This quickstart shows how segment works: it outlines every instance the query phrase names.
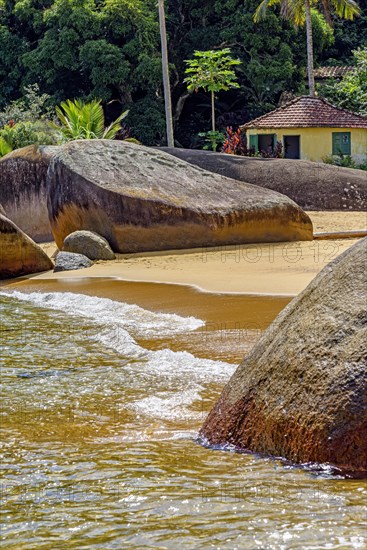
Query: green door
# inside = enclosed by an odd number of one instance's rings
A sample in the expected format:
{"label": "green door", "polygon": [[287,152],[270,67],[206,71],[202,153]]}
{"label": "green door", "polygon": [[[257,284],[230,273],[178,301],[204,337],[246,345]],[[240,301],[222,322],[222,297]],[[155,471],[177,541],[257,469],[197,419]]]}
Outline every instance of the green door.
{"label": "green door", "polygon": [[250,135],[249,138],[249,145],[250,149],[254,148],[255,152],[258,152],[258,135]]}
{"label": "green door", "polygon": [[332,132],[332,155],[351,155],[351,132]]}

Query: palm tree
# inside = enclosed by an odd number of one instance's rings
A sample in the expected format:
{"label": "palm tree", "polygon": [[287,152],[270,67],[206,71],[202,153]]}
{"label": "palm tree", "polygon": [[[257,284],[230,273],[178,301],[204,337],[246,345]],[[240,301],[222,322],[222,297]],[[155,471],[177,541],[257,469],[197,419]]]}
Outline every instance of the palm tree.
{"label": "palm tree", "polygon": [[353,0],[262,0],[255,13],[254,18],[256,22],[264,18],[267,12],[267,8],[276,5],[280,5],[280,13],[282,17],[292,22],[298,26],[304,26],[306,23],[307,50],[309,91],[312,98],[315,94],[314,69],[312,26],[311,10],[316,7],[321,3],[326,19],[331,26],[332,20],[331,15],[333,11],[341,18],[352,20],[356,16],[360,14],[360,9],[357,3]]}
{"label": "palm tree", "polygon": [[165,18],[164,0],[158,0],[159,21],[161,42],[162,62],[163,81],[164,89],[165,108],[166,120],[167,143],[168,147],[174,147],[173,124],[171,97],[170,87],[169,68],[168,60],[167,41]]}
{"label": "palm tree", "polygon": [[62,127],[55,124],[52,125],[61,132],[65,140],[90,139],[114,139],[121,127],[120,122],[127,116],[128,111],[123,112],[117,119],[106,128],[104,124],[104,113],[100,100],[94,100],[90,102],[85,102],[81,100],[68,100],[56,107],[56,113]]}

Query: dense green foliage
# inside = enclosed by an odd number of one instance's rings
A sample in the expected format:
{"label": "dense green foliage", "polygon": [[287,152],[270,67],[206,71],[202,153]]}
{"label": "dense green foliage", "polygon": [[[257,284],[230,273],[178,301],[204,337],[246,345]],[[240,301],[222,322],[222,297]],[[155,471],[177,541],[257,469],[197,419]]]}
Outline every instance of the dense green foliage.
{"label": "dense green foliage", "polygon": [[321,94],[334,104],[339,106],[361,114],[367,116],[367,46],[353,52],[355,59],[355,70],[345,75],[340,82],[331,82],[320,88]]}
{"label": "dense green foliage", "polygon": [[[24,87],[38,83],[41,95],[48,94],[45,106],[53,107],[68,99],[102,99],[108,123],[123,111],[129,109],[127,121],[135,137],[148,144],[163,144],[165,139],[165,128],[158,17],[156,0],[0,0],[0,112],[12,102],[24,97]],[[184,82],[185,59],[192,58],[194,51],[230,48],[234,57],[242,61],[237,72],[240,89],[217,94],[218,125],[222,130],[228,125],[235,126],[276,106],[283,91],[302,93],[305,89],[306,46],[304,30],[295,28],[279,18],[277,13],[270,13],[265,21],[255,24],[252,18],[259,0],[166,0],[167,26],[176,139],[184,146],[194,145],[196,133],[210,129],[210,98],[205,92],[189,93]],[[314,15],[314,36],[316,63],[351,63],[352,51],[367,43],[367,0],[359,0],[363,15],[354,21],[335,21],[335,39],[323,20]],[[0,126],[9,121],[0,119]]]}
{"label": "dense green foliage", "polygon": [[49,118],[52,116],[52,111],[45,105],[50,98],[47,94],[39,94],[39,90],[37,85],[32,85],[24,88],[24,94],[22,98],[16,101],[12,101],[0,114],[0,157],[15,149],[33,144],[42,144],[46,145],[55,144],[60,140],[60,134],[59,130],[51,127]]}

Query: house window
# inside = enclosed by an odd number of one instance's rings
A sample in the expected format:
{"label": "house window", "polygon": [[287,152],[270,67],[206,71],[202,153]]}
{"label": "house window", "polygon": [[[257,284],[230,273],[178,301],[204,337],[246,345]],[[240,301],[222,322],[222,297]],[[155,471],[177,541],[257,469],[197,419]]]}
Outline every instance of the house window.
{"label": "house window", "polygon": [[351,155],[351,132],[332,132],[332,155]]}
{"label": "house window", "polygon": [[263,151],[267,154],[271,154],[274,150],[276,143],[276,134],[253,134],[249,136],[249,144],[250,148],[255,150],[255,152]]}

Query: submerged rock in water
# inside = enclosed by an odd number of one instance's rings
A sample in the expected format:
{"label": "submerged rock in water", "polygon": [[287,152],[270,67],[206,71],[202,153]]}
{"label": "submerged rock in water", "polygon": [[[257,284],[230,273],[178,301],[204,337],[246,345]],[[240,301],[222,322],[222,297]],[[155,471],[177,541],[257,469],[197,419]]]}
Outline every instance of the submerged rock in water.
{"label": "submerged rock in water", "polygon": [[53,268],[53,264],[51,260],[39,246],[22,231],[10,220],[0,212],[0,279],[10,278],[49,270]]}
{"label": "submerged rock in water", "polygon": [[16,375],[18,378],[25,379],[41,378],[54,377],[64,376],[65,374],[69,374],[73,372],[73,370],[71,369],[57,369],[55,370],[47,370],[30,372],[23,372]]}
{"label": "submerged rock in water", "polygon": [[84,255],[70,252],[62,252],[58,252],[56,258],[54,272],[73,270],[81,269],[90,267],[94,264],[89,258]]}
{"label": "submerged rock in water", "polygon": [[175,156],[202,168],[232,178],[282,193],[290,198],[303,208],[307,210],[332,210],[365,211],[367,207],[367,179],[365,171],[302,160],[278,159],[267,159],[244,157],[208,151],[193,150],[176,148],[162,148],[164,150]]}
{"label": "submerged rock in water", "polygon": [[78,253],[82,254],[92,260],[111,260],[115,259],[115,255],[112,250],[107,240],[94,232],[88,231],[75,231],[66,237],[63,244],[63,251]]}
{"label": "submerged rock in water", "polygon": [[53,240],[47,208],[46,175],[51,157],[59,148],[54,146],[29,146],[14,151],[0,159],[0,200],[6,212],[7,217],[13,221],[19,228],[37,242],[44,242]]}
{"label": "submerged rock in water", "polygon": [[202,427],[201,434],[212,444],[232,444],[239,448],[286,458],[298,463],[316,462],[329,463],[344,470],[367,476],[367,311],[367,237],[328,264],[300,295],[291,302],[278,316],[249,355],[235,372]]}
{"label": "submerged rock in water", "polygon": [[105,237],[115,252],[129,252],[210,246],[241,243],[304,240],[312,240],[312,224],[308,216],[292,201],[283,195],[248,184],[222,177],[200,169],[160,151],[121,141],[99,140],[82,140],[68,143],[52,158],[48,173],[48,206],[52,230],[58,247],[62,248],[64,239],[72,232],[83,229],[93,231]]}

